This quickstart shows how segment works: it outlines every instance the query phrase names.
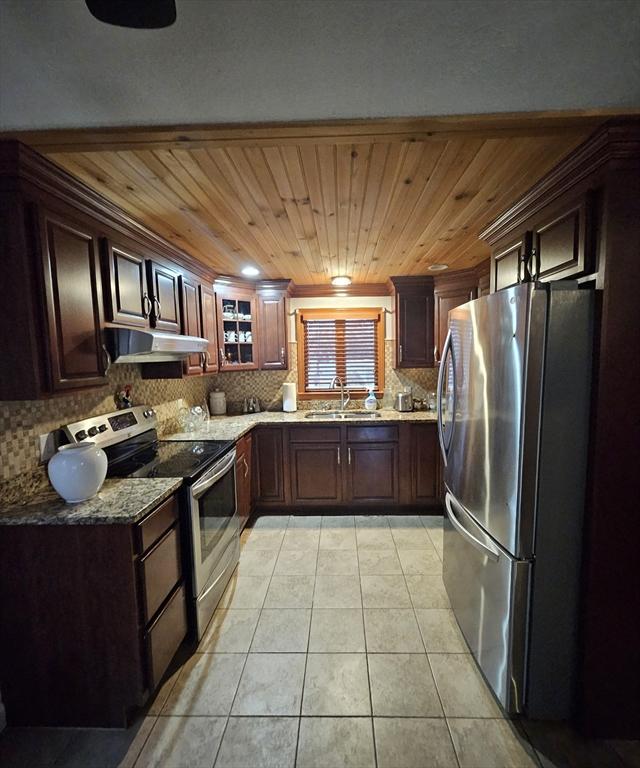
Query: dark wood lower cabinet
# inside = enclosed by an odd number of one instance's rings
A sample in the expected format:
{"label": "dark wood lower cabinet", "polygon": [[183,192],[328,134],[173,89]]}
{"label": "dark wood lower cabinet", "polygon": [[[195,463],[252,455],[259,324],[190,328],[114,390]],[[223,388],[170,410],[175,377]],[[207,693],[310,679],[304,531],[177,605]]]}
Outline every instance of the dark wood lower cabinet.
{"label": "dark wood lower cabinet", "polygon": [[384,505],[387,509],[414,507],[439,507],[438,482],[438,465],[439,457],[435,422],[418,424],[414,433],[412,423],[367,425],[331,425],[327,424],[262,427],[254,428],[254,486],[256,507],[261,510],[295,507],[378,507]]}
{"label": "dark wood lower cabinet", "polygon": [[144,704],[158,685],[187,633],[186,601],[179,546],[180,535],[177,499],[172,496],[138,524],[3,526],[0,543],[0,687],[9,725],[104,727],[125,727],[133,710]]}
{"label": "dark wood lower cabinet", "polygon": [[340,444],[326,443],[304,443],[290,445],[291,500],[292,504],[327,503],[340,502],[342,499],[341,448]]}
{"label": "dark wood lower cabinet", "polygon": [[347,447],[347,468],[346,477],[347,499],[352,502],[361,503],[377,503],[382,502],[397,503],[399,499],[398,454],[398,443],[349,443]]}
{"label": "dark wood lower cabinet", "polygon": [[253,454],[254,466],[253,471],[256,502],[264,504],[283,503],[285,499],[285,481],[284,476],[285,470],[283,448],[283,427],[259,427],[253,430]]}
{"label": "dark wood lower cabinet", "polygon": [[240,530],[244,528],[250,516],[252,504],[252,446],[253,442],[252,433],[250,432],[240,438],[236,443],[236,493]]}
{"label": "dark wood lower cabinet", "polygon": [[431,424],[414,424],[410,425],[411,443],[411,486],[412,502],[420,504],[437,504],[441,496],[439,484],[439,471],[440,455],[437,434],[437,427],[435,423]]}

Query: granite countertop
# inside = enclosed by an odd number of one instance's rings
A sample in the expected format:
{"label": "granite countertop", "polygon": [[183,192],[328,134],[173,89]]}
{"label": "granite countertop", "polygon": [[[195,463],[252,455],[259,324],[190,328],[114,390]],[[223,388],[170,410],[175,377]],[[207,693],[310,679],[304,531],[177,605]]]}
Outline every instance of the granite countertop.
{"label": "granite countertop", "polygon": [[245,414],[234,416],[217,416],[211,417],[204,427],[191,432],[183,432],[162,436],[166,440],[237,440],[257,425],[300,424],[312,425],[317,423],[348,424],[361,424],[374,425],[384,423],[436,421],[436,412],[429,411],[398,412],[392,409],[380,409],[378,418],[363,417],[362,419],[352,418],[343,421],[329,418],[323,419],[307,419],[308,410],[299,410],[292,413],[269,411],[252,414]]}
{"label": "granite countertop", "polygon": [[182,479],[172,478],[108,478],[100,491],[93,499],[75,504],[68,504],[51,488],[36,494],[20,505],[4,506],[0,507],[0,525],[72,525],[95,524],[129,524],[137,522],[182,485]]}

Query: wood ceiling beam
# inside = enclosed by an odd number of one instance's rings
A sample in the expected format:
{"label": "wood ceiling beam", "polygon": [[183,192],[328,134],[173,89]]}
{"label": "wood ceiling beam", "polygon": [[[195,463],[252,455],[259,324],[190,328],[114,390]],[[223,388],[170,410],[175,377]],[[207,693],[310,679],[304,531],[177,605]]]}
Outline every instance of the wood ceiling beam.
{"label": "wood ceiling beam", "polygon": [[33,131],[16,131],[0,133],[0,139],[17,139],[46,154],[85,151],[117,151],[143,149],[185,149],[239,146],[267,146],[276,144],[340,144],[408,141],[445,140],[464,137],[481,139],[554,135],[593,130],[611,116],[640,115],[640,108],[630,108],[624,111],[609,109],[476,115],[323,121],[286,123],[193,125],[94,129],[64,129]]}

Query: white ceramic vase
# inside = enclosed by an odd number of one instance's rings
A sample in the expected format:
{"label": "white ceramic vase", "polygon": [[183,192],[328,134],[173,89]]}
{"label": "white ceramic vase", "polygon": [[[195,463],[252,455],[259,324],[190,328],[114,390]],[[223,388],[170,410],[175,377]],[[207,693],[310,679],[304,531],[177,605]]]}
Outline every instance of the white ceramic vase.
{"label": "white ceramic vase", "polygon": [[102,486],[106,477],[107,467],[107,458],[104,451],[91,442],[74,445],[65,445],[58,448],[58,452],[50,459],[48,466],[48,476],[53,487],[62,498],[69,503],[76,503],[85,501],[95,496]]}

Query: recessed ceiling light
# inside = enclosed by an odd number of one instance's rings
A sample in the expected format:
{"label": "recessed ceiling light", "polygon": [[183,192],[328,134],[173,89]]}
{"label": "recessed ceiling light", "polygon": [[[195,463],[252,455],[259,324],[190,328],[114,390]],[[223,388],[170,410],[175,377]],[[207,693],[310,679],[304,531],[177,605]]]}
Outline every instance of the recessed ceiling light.
{"label": "recessed ceiling light", "polygon": [[442,264],[437,263],[430,265],[428,268],[429,271],[442,271],[448,269],[448,265],[446,264]]}
{"label": "recessed ceiling light", "polygon": [[333,276],[331,280],[332,285],[339,287],[345,287],[350,285],[352,281],[350,277],[346,276]]}
{"label": "recessed ceiling light", "polygon": [[255,267],[251,266],[245,266],[241,271],[243,275],[250,277],[254,277],[258,275],[259,274],[259,270]]}

